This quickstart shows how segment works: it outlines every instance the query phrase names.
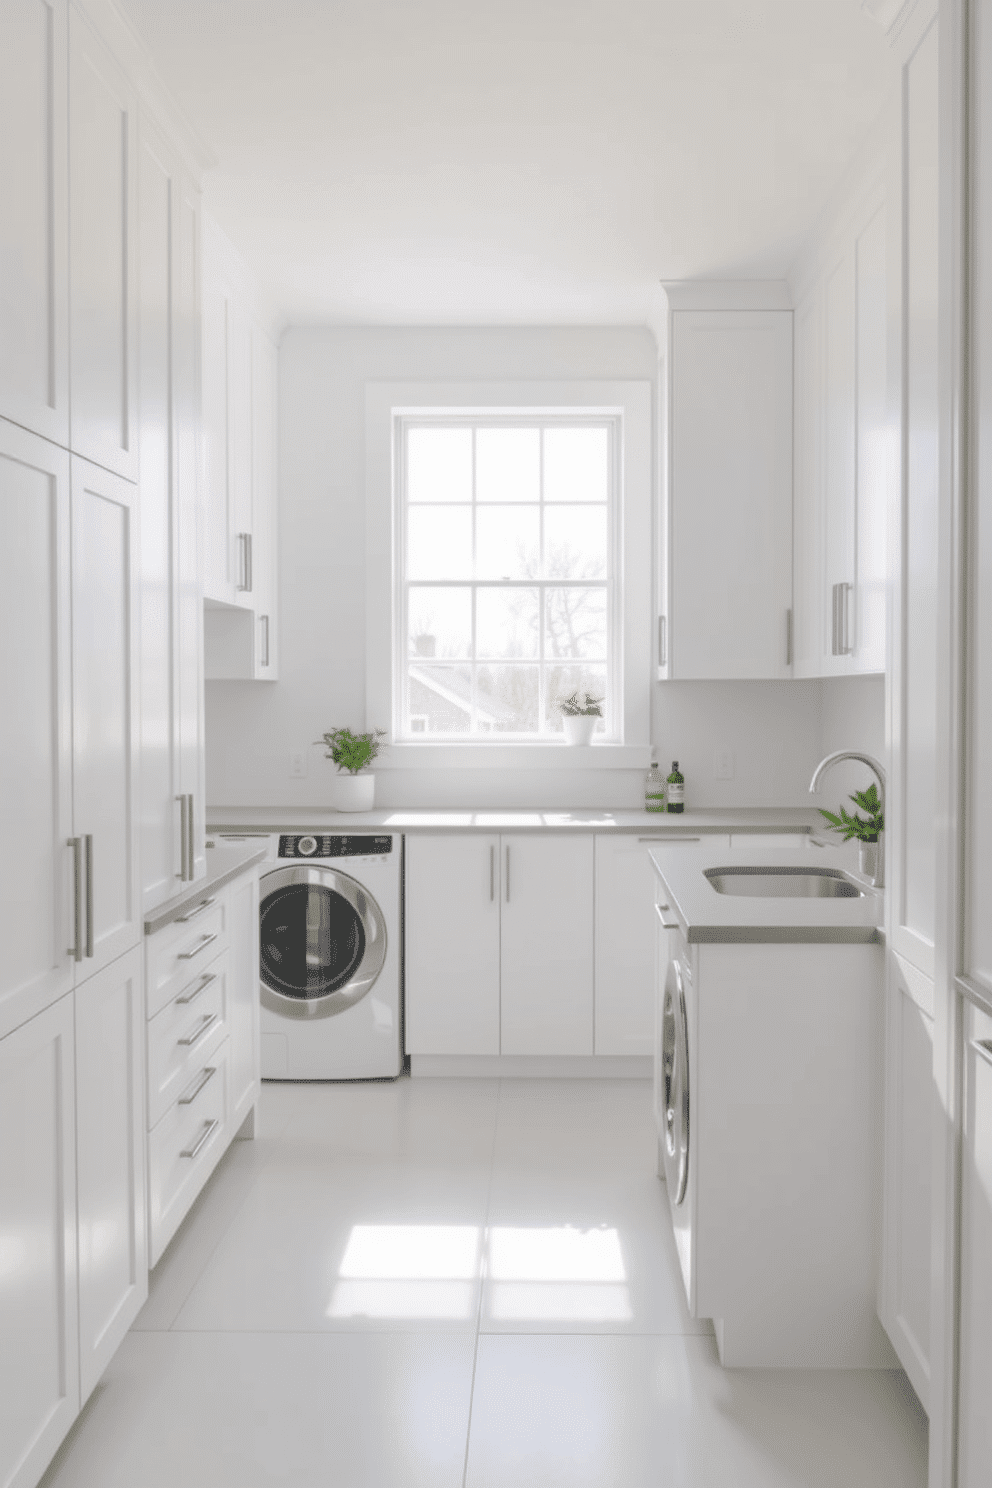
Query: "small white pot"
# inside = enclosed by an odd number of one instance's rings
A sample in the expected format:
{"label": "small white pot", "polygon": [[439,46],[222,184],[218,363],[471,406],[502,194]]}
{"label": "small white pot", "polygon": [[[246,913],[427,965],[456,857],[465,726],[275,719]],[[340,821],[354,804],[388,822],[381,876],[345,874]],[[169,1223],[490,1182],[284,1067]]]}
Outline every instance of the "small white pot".
{"label": "small white pot", "polygon": [[334,780],[334,807],[340,811],[365,812],[373,810],[374,802],[375,776],[373,772],[363,772],[355,774],[340,770]]}
{"label": "small white pot", "polygon": [[595,727],[598,721],[598,715],[575,715],[563,714],[563,726],[566,745],[587,745],[591,743]]}
{"label": "small white pot", "polygon": [[867,842],[859,839],[859,871],[879,887],[882,886],[878,883],[879,875],[880,855],[878,842]]}

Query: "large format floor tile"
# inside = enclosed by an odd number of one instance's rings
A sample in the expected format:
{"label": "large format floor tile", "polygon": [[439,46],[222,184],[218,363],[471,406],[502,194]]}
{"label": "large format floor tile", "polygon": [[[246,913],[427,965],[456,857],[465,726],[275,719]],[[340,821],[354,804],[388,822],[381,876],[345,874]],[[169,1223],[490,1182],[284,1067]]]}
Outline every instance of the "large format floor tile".
{"label": "large format floor tile", "polygon": [[494,1337],[481,1337],[474,1388],[466,1488],[724,1488],[924,1488],[926,1477],[925,1418],[902,1373],[723,1371],[712,1338]]}
{"label": "large format floor tile", "polygon": [[401,1336],[130,1334],[45,1479],[43,1488],[273,1488],[461,1488],[471,1389],[474,1341],[471,1337]]}

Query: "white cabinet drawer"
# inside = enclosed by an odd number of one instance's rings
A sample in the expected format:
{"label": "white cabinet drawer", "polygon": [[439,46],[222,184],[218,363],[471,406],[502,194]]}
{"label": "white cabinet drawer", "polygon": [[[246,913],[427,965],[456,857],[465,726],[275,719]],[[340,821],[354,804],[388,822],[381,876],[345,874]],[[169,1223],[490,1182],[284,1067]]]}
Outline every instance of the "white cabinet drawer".
{"label": "white cabinet drawer", "polygon": [[225,951],[173,998],[147,1025],[148,1073],[148,1126],[151,1130],[183,1092],[228,1033],[229,951]]}
{"label": "white cabinet drawer", "polygon": [[226,1039],[209,1059],[199,1062],[188,1085],[151,1133],[149,1139],[149,1183],[150,1263],[155,1265],[225,1148],[228,1074],[228,1043]]}
{"label": "white cabinet drawer", "polygon": [[147,1017],[151,1019],[200,974],[229,943],[228,899],[226,893],[191,907],[184,917],[163,928],[147,940],[146,1003]]}

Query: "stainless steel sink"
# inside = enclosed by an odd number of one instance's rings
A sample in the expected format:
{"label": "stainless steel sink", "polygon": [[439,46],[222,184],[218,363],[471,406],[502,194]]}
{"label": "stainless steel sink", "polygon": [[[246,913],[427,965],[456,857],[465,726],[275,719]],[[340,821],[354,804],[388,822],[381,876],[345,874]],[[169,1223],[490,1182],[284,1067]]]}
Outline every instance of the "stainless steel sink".
{"label": "stainless steel sink", "polygon": [[864,896],[863,890],[840,870],[815,867],[784,866],[780,867],[736,865],[705,870],[705,876],[718,893],[749,897],[776,898],[857,898]]}

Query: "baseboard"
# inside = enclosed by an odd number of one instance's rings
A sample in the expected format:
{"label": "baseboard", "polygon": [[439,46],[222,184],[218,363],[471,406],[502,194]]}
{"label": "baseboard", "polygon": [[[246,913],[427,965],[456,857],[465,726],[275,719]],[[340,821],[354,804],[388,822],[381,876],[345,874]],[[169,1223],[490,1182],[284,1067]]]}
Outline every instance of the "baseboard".
{"label": "baseboard", "polygon": [[652,1056],[473,1056],[411,1055],[410,1060],[410,1077],[461,1077],[569,1079],[650,1079],[653,1074]]}

